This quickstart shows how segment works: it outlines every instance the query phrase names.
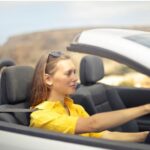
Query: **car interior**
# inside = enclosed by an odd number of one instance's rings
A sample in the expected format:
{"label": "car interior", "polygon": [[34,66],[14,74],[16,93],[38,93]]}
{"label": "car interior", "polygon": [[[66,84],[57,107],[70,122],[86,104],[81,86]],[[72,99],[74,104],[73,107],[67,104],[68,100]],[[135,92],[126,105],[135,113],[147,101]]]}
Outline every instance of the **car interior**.
{"label": "car interior", "polygon": [[[86,56],[81,60],[80,69],[80,80],[81,84],[79,88],[77,89],[76,93],[72,97],[75,101],[77,103],[82,105],[90,115],[97,113],[109,111],[126,108],[121,99],[119,95],[115,89],[111,86],[97,82],[104,77],[104,68],[102,60],[98,57],[96,56],[92,56],[88,55],[90,56]],[[137,124],[135,120],[133,121],[131,121],[121,126],[111,130],[127,132],[135,132],[139,131],[138,125]]]}
{"label": "car interior", "polygon": [[[80,68],[80,80],[81,82],[77,88],[76,94],[70,95],[76,103],[81,104],[90,115],[101,112],[116,110],[134,106],[131,102],[128,106],[128,101],[123,102],[125,98],[130,98],[127,100],[130,100],[134,94],[133,95],[130,93],[135,93],[136,90],[123,88],[118,88],[100,83],[101,82],[97,82],[104,77],[104,68],[102,60],[97,56],[89,55],[84,57],[81,61]],[[34,71],[34,68],[27,66],[13,66],[9,67],[6,67],[3,71],[1,75],[1,88],[0,109],[15,108],[29,108],[29,104],[30,92],[31,83]],[[29,124],[29,118],[30,112],[0,112],[0,122],[7,122],[12,124],[12,126],[17,125],[26,126],[28,128]],[[135,132],[145,130],[149,127],[150,130],[150,120],[148,119],[150,116],[147,116],[143,119],[142,117],[142,127],[140,127],[138,121],[136,120],[131,121],[119,127],[110,130],[120,131],[127,132]],[[77,136],[73,137],[68,135],[63,135],[66,139],[70,138],[71,142],[75,142],[74,138],[77,139],[76,142],[81,143],[88,144],[105,147],[120,149],[120,148],[120,145],[116,145],[110,142],[110,146],[106,141],[95,144],[99,141],[96,139],[91,139],[94,142],[85,143],[90,140],[89,138],[81,137]],[[62,134],[56,133],[51,132],[54,139],[59,139],[60,135],[62,140]],[[146,95],[144,100],[145,104],[150,96],[150,94]],[[26,130],[20,131],[24,133],[28,129],[24,129]],[[130,144],[135,146],[136,146],[135,142]],[[36,129],[29,129],[34,131],[34,130],[38,133]],[[144,89],[138,93],[143,93]],[[121,149],[126,149],[124,148],[128,145],[124,144],[125,147]],[[17,126],[18,130],[21,127]],[[31,134],[37,134],[32,132]],[[41,133],[41,130],[38,131]],[[129,94],[126,93],[129,92]],[[131,96],[131,98],[128,97]]]}

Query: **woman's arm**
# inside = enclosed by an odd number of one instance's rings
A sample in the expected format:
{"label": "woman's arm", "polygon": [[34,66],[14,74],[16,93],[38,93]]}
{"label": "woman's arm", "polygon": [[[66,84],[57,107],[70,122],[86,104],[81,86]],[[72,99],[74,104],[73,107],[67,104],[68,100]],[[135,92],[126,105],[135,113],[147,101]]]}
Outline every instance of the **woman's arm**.
{"label": "woman's arm", "polygon": [[101,138],[103,139],[112,140],[121,141],[136,142],[144,142],[149,132],[149,131],[140,132],[134,133],[117,132],[115,132],[105,131],[105,132]]}
{"label": "woman's arm", "polygon": [[101,113],[96,114],[91,116],[87,118],[79,118],[77,122],[75,133],[78,134],[92,132],[98,132],[121,125],[129,121],[139,117],[147,114],[150,113],[150,104],[147,104],[140,106],[126,109],[109,112]]}

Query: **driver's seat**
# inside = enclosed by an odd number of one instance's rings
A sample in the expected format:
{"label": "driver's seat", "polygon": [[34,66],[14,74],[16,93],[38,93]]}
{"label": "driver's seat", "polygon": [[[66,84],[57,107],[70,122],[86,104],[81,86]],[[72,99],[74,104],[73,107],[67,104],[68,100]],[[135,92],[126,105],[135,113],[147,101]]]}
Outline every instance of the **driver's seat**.
{"label": "driver's seat", "polygon": [[[3,70],[1,78],[2,96],[3,105],[0,105],[0,109],[4,109],[13,108],[15,109],[20,108],[29,108],[29,97],[31,86],[32,79],[34,71],[34,70],[32,67],[28,66],[11,66],[13,67],[8,67]],[[16,112],[6,113],[2,112],[1,114],[0,112],[0,120],[12,123],[25,125],[29,125],[29,113],[20,112]]]}

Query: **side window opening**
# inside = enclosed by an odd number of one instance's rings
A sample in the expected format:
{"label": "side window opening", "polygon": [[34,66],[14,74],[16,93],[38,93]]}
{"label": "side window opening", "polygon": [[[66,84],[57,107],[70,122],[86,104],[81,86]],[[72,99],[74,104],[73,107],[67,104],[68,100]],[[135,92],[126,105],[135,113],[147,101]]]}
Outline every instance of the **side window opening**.
{"label": "side window opening", "polygon": [[104,83],[115,86],[125,86],[129,87],[146,88],[150,88],[150,77],[143,74],[132,69],[125,65],[114,61],[109,59],[103,58],[104,65],[105,71],[105,77],[100,81],[103,83]]}
{"label": "side window opening", "polygon": [[[136,71],[123,64],[117,62],[109,59],[103,58],[102,58],[103,60],[105,72],[105,74],[104,78],[99,81],[105,84],[116,86],[132,87],[143,88],[150,88],[150,77]],[[89,54],[79,53],[70,52],[71,56],[72,57],[75,64],[77,68],[78,80],[79,78],[78,82],[80,83],[79,75],[80,67],[80,62],[82,58]]]}

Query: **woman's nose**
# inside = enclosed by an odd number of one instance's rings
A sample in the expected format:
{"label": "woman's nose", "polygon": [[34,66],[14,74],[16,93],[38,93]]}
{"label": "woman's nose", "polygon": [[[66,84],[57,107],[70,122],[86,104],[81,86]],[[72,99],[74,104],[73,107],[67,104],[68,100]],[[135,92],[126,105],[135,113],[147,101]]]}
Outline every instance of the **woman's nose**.
{"label": "woman's nose", "polygon": [[78,78],[76,74],[75,76],[75,80],[77,83]]}
{"label": "woman's nose", "polygon": [[74,73],[72,77],[73,77],[73,81],[77,81],[78,79],[78,77],[76,73]]}

